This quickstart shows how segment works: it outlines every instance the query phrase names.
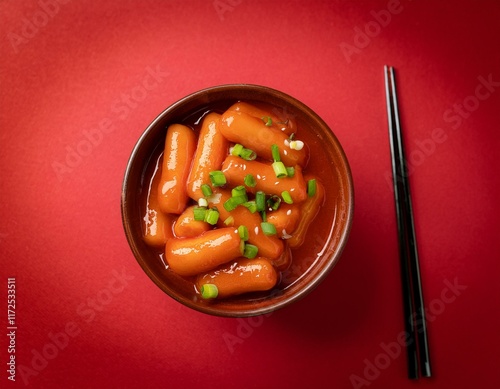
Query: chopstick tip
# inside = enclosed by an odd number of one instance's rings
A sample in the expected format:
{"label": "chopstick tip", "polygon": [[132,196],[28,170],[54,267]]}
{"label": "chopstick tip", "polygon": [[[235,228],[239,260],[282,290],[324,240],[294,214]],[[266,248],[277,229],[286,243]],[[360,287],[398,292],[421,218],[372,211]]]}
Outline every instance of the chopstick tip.
{"label": "chopstick tip", "polygon": [[393,67],[388,65],[384,65],[384,74],[386,75],[386,79],[388,77],[393,77],[394,69]]}

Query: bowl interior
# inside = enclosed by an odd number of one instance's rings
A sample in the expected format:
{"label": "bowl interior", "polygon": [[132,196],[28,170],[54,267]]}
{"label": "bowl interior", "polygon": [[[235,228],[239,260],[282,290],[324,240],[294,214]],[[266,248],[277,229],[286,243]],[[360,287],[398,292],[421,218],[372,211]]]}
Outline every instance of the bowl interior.
{"label": "bowl interior", "polygon": [[[123,183],[121,205],[123,223],[128,242],[139,264],[154,283],[170,296],[185,305],[202,312],[221,316],[242,317],[268,313],[303,297],[319,284],[338,261],[348,237],[353,217],[353,186],[351,172],[344,152],[339,142],[329,127],[309,108],[294,98],[276,90],[256,85],[237,84],[214,87],[197,92],[178,101],[161,113],[143,133],[133,150],[127,166]],[[163,149],[166,129],[169,124],[186,122],[200,116],[208,110],[224,110],[238,100],[271,104],[280,112],[295,119],[298,125],[298,135],[309,145],[311,157],[306,171],[314,172],[320,178],[326,189],[326,200],[319,216],[321,223],[313,223],[308,232],[308,239],[313,239],[307,250],[298,249],[294,252],[292,265],[282,276],[280,284],[270,292],[241,296],[218,301],[205,301],[196,294],[192,282],[177,275],[165,266],[162,254],[145,244],[142,238],[142,227],[147,191],[153,168]]]}

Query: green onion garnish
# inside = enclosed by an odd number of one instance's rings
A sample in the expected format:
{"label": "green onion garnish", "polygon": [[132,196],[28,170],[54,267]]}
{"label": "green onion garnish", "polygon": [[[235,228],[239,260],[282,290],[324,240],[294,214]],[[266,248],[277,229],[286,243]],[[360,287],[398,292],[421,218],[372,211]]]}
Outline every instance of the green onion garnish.
{"label": "green onion garnish", "polygon": [[287,171],[285,165],[284,166],[283,162],[280,161],[278,162],[274,162],[272,165],[274,171],[277,178],[283,178],[288,176]]}
{"label": "green onion garnish", "polygon": [[307,183],[307,193],[309,197],[313,197],[316,193],[316,189],[317,187],[316,183],[316,179],[309,179]]}
{"label": "green onion garnish", "polygon": [[230,212],[235,209],[238,205],[235,201],[234,198],[230,198],[224,202],[223,207],[229,212]]}
{"label": "green onion garnish", "polygon": [[232,149],[231,154],[235,156],[240,156],[241,153],[244,148],[244,146],[240,144],[235,144],[233,148]]}
{"label": "green onion garnish", "polygon": [[267,201],[267,206],[273,210],[276,211],[279,207],[281,202],[281,198],[280,197],[276,195],[272,195]]}
{"label": "green onion garnish", "polygon": [[247,227],[243,225],[240,225],[238,228],[238,232],[241,239],[241,240],[246,241],[248,240],[249,236]]}
{"label": "green onion garnish", "polygon": [[257,156],[257,154],[252,150],[245,148],[240,152],[239,156],[244,159],[247,160],[255,160]]}
{"label": "green onion garnish", "polygon": [[271,147],[272,154],[273,160],[276,162],[281,162],[280,155],[279,147],[275,144],[274,143]]}
{"label": "green onion garnish", "polygon": [[255,187],[256,185],[256,181],[253,175],[251,174],[249,174],[245,176],[244,181],[245,185],[249,187]]}
{"label": "green onion garnish", "polygon": [[287,191],[283,191],[281,194],[281,196],[286,203],[288,204],[292,204],[293,202],[293,201],[289,192]]}
{"label": "green onion garnish", "polygon": [[253,201],[248,201],[242,204],[245,207],[252,213],[255,213],[257,211],[257,207],[256,202],[252,200]]}
{"label": "green onion garnish", "polygon": [[295,171],[294,167],[286,167],[286,169],[288,177],[293,177],[295,173]]}
{"label": "green onion garnish", "polygon": [[238,196],[232,197],[225,201],[223,205],[225,209],[229,212],[233,210],[239,205],[244,203],[248,201],[248,199],[246,195],[242,196]]}
{"label": "green onion garnish", "polygon": [[234,199],[235,204],[239,205],[244,203],[248,201],[248,197],[245,193],[244,195],[236,196],[231,197],[231,199]]}
{"label": "green onion garnish", "polygon": [[226,179],[222,171],[218,170],[219,171],[213,171],[209,172],[209,176],[213,186],[222,186],[226,184]]}
{"label": "green onion garnish", "polygon": [[240,144],[235,144],[232,149],[231,151],[231,155],[236,156],[238,156],[246,160],[253,160],[255,159],[257,155],[254,151],[250,149],[244,148],[244,146]]}
{"label": "green onion garnish", "polygon": [[195,207],[193,208],[194,220],[199,221],[204,221],[205,219],[205,215],[207,211],[207,209],[203,207]]}
{"label": "green onion garnish", "polygon": [[295,150],[302,150],[304,146],[304,142],[299,140],[290,141],[289,144],[290,149]]}
{"label": "green onion garnish", "polygon": [[245,244],[244,249],[243,256],[250,259],[255,258],[258,252],[258,247],[254,245],[250,244]]}
{"label": "green onion garnish", "polygon": [[272,126],[272,118],[268,116],[264,116],[263,118],[262,116],[262,119],[264,122],[266,126]]}
{"label": "green onion garnish", "polygon": [[265,210],[266,204],[265,193],[261,191],[257,191],[255,195],[255,199],[257,210],[258,211],[260,212]]}
{"label": "green onion garnish", "polygon": [[274,225],[274,224],[267,222],[262,222],[261,224],[261,228],[264,234],[269,236],[270,235],[276,235],[277,233],[276,228]]}
{"label": "green onion garnish", "polygon": [[202,284],[200,291],[202,298],[206,299],[210,299],[215,298],[218,296],[218,289],[216,285],[212,284],[204,284],[203,286]]}
{"label": "green onion garnish", "polygon": [[232,226],[234,223],[234,217],[232,216],[227,217],[224,221],[224,224],[227,226]]}
{"label": "green onion garnish", "polygon": [[206,211],[205,216],[205,221],[211,225],[215,225],[218,221],[219,217],[219,213],[217,210],[213,209],[210,209]]}
{"label": "green onion garnish", "polygon": [[232,189],[231,193],[232,195],[232,197],[245,196],[246,196],[246,190],[244,186],[242,185],[240,185]]}
{"label": "green onion garnish", "polygon": [[211,187],[207,184],[203,184],[202,186],[201,184],[201,189],[204,196],[204,197],[208,197],[212,195],[213,193]]}
{"label": "green onion garnish", "polygon": [[262,211],[261,213],[260,211],[261,217],[263,222],[267,222],[267,216],[266,211]]}

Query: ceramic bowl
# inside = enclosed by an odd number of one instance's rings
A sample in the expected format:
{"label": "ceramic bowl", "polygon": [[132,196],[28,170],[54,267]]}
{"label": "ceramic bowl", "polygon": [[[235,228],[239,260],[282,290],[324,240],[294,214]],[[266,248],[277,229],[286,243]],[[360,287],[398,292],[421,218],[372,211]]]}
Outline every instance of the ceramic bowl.
{"label": "ceramic bowl", "polygon": [[[331,129],[316,113],[296,99],[277,90],[262,86],[243,84],[233,84],[212,87],[190,94],[166,108],[142,133],[131,153],[124,176],[121,198],[121,214],[126,237],[136,260],[150,279],[169,296],[188,307],[209,314],[228,317],[245,317],[269,313],[286,306],[304,297],[322,282],[339,260],[348,238],[353,218],[354,204],[353,181],[348,161],[341,145]],[[202,300],[196,292],[193,283],[172,272],[165,263],[161,253],[145,244],[142,229],[145,200],[152,166],[163,151],[166,129],[171,123],[182,123],[209,110],[223,110],[239,100],[269,104],[275,107],[276,113],[291,117],[296,121],[300,138],[305,140],[310,149],[310,159],[306,171],[313,172],[320,178],[326,189],[326,198],[317,222],[312,225],[308,231],[307,244],[293,252],[293,261],[289,269],[281,274],[281,282],[271,291],[218,300]]]}

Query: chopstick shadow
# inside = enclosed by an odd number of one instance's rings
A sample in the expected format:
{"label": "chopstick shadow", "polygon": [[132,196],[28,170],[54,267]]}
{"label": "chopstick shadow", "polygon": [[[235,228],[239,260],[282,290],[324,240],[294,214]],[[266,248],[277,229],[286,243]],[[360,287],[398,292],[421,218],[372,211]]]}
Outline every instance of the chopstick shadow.
{"label": "chopstick shadow", "polygon": [[301,300],[273,314],[275,321],[284,321],[283,329],[300,333],[300,337],[308,337],[322,343],[332,341],[343,338],[346,334],[356,332],[357,326],[366,325],[367,312],[375,302],[373,290],[378,287],[375,275],[376,258],[374,243],[373,231],[366,231],[364,220],[355,217],[350,236],[340,261],[322,283],[308,295]]}

